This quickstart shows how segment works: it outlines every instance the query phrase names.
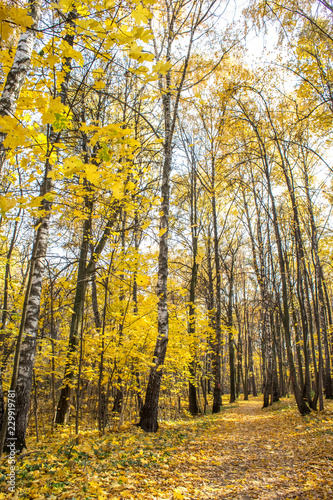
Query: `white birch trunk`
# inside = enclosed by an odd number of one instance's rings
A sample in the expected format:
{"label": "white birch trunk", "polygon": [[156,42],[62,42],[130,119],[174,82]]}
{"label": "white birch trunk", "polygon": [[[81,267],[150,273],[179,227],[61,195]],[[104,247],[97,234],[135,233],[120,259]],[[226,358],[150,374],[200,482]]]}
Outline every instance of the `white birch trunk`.
{"label": "white birch trunk", "polygon": [[[32,256],[30,264],[31,284],[26,291],[25,304],[22,314],[20,331],[24,337],[22,344],[18,342],[16,355],[18,360],[18,367],[14,366],[12,381],[11,385],[16,394],[15,436],[16,450],[21,451],[25,446],[25,437],[27,428],[33,372],[35,358],[42,286],[48,242],[49,226],[52,206],[52,202],[48,201],[44,197],[41,207],[42,214],[38,221]],[[51,169],[49,159],[55,144],[60,139],[60,131],[57,135],[50,125],[49,134],[49,146],[46,158],[44,176],[40,191],[41,198],[52,190],[52,181],[48,175]],[[66,102],[70,71],[68,71],[60,92],[62,103]],[[72,12],[68,14],[67,22],[72,23],[75,16]],[[66,40],[73,45],[73,35],[69,34]],[[2,424],[7,426],[6,418]],[[1,435],[1,443],[3,434],[3,429]],[[68,67],[68,59],[65,63]]]}
{"label": "white birch trunk", "polygon": [[[30,4],[29,15],[32,17],[33,21],[31,28],[27,28],[25,32],[22,32],[17,46],[13,64],[8,74],[1,98],[0,99],[0,116],[14,116],[16,109],[16,103],[30,67],[31,58],[35,39],[35,29],[38,23],[41,13],[41,0],[30,0]],[[6,137],[6,134],[0,131],[0,176],[5,158],[6,152],[3,143]]]}
{"label": "white birch trunk", "polygon": [[35,240],[37,245],[35,263],[32,278],[32,283],[27,305],[27,310],[24,327],[25,337],[21,346],[19,363],[18,376],[16,386],[16,450],[22,450],[25,446],[25,437],[28,420],[29,407],[36,347],[36,343],[38,328],[43,277],[44,274],[46,251],[47,253],[50,214],[50,207],[44,207],[44,210],[48,210],[48,215],[44,217]]}

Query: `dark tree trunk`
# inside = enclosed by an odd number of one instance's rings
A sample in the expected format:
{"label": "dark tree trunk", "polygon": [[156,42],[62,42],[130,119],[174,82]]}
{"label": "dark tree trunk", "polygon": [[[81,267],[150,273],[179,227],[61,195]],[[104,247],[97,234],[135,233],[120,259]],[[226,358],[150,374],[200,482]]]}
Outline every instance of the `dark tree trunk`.
{"label": "dark tree trunk", "polygon": [[[192,262],[189,300],[188,323],[188,330],[191,341],[194,341],[195,329],[195,311],[196,289],[198,269],[197,259],[198,243],[197,212],[197,188],[196,181],[195,160],[192,152],[191,164],[190,183],[190,204],[191,208],[190,219],[192,246]],[[195,384],[196,372],[196,348],[194,343],[191,347],[192,353],[192,359],[189,366],[190,377],[189,384],[189,410],[192,415],[197,415],[199,412],[197,394],[197,389]]]}
{"label": "dark tree trunk", "polygon": [[272,362],[271,339],[271,324],[270,324],[267,310],[263,310],[262,326],[262,346],[263,368],[263,408],[268,407],[270,403],[270,399],[272,387]]}
{"label": "dark tree trunk", "polygon": [[[227,320],[228,337],[229,345],[229,358],[230,380],[230,403],[234,403],[236,399],[236,395],[235,372],[236,372],[235,365],[235,349],[234,347],[235,343],[233,333],[233,305],[234,283],[234,255],[233,253],[232,258],[231,266],[229,272],[229,295],[228,299]],[[238,366],[239,361],[236,365]]]}
{"label": "dark tree trunk", "polygon": [[[139,370],[135,369],[136,388],[136,392],[138,408],[139,414],[143,405],[143,402],[141,394],[141,383]],[[134,232],[135,254],[138,259],[139,245],[139,220],[138,213],[136,210],[134,221]],[[137,268],[134,272],[133,281],[133,292],[134,314],[137,315],[138,313],[138,299],[137,294],[138,290],[137,277]]]}
{"label": "dark tree trunk", "polygon": [[275,315],[275,326],[276,338],[275,336],[277,355],[278,360],[279,382],[279,391],[281,396],[285,398],[286,392],[285,385],[285,381],[283,365],[283,357],[282,353],[283,347],[283,338],[281,337],[280,322],[279,314],[277,312]]}
{"label": "dark tree trunk", "polygon": [[249,334],[248,339],[248,344],[249,360],[249,364],[250,382],[250,386],[252,391],[252,395],[257,398],[257,392],[255,380],[254,368],[253,359],[252,342],[252,338]]}
{"label": "dark tree trunk", "polygon": [[90,242],[93,203],[90,196],[86,195],[85,200],[85,219],[83,224],[83,228],[76,285],[76,289],[70,328],[69,339],[65,369],[56,415],[55,424],[64,424],[67,415],[69,410],[72,393],[72,383],[75,371],[75,366],[73,362],[73,356],[76,352],[79,344],[79,331],[83,318],[84,306],[87,283],[87,278],[86,269],[88,253]]}
{"label": "dark tree trunk", "polygon": [[[3,354],[0,358],[0,429],[1,429],[5,408],[4,401],[2,381],[2,370],[4,366],[3,360],[8,353],[10,352],[7,345],[5,345],[6,339],[6,335],[4,331],[9,315],[9,294],[10,276],[11,258],[17,238],[18,226],[18,219],[16,219],[14,224],[14,228],[11,240],[6,256],[5,275],[4,280],[3,301],[1,322],[0,331],[0,348]],[[16,216],[19,217],[21,212],[20,208]]]}
{"label": "dark tree trunk", "polygon": [[[92,287],[91,289],[93,310],[96,329],[99,333],[101,341],[101,350],[99,367],[98,390],[98,425],[99,429],[104,435],[104,432],[108,417],[107,412],[107,397],[103,382],[104,372],[105,335],[105,330],[106,312],[108,293],[108,285],[109,275],[112,264],[112,258],[111,258],[106,279],[104,285],[104,303],[102,319],[99,312],[97,297],[96,274],[95,272],[92,273],[91,282]],[[93,254],[93,247],[92,249],[91,248]]]}
{"label": "dark tree trunk", "polygon": [[274,313],[272,310],[270,314],[270,319],[272,335],[272,388],[271,403],[278,402],[280,397],[279,385],[277,369],[276,340],[276,329],[274,321]]}
{"label": "dark tree trunk", "polygon": [[[244,313],[244,322],[245,326],[244,335],[244,377],[243,384],[244,396],[244,400],[248,400],[249,388],[249,373],[248,350],[249,327],[248,309],[247,306]],[[245,277],[244,280],[244,302],[245,300],[245,291],[246,287],[245,286]]]}
{"label": "dark tree trunk", "polygon": [[268,187],[268,190],[271,201],[271,205],[276,242],[278,250],[278,254],[282,286],[282,301],[283,311],[282,318],[286,344],[287,354],[290,372],[290,375],[294,394],[299,411],[303,415],[309,413],[310,411],[303,398],[297,380],[293,354],[292,350],[289,314],[289,308],[287,286],[286,267],[282,247],[277,215],[275,206],[275,202],[272,191],[268,170],[265,170]]}
{"label": "dark tree trunk", "polygon": [[242,107],[244,114],[251,125],[256,135],[261,154],[262,163],[267,185],[268,194],[271,204],[272,221],[275,235],[275,240],[278,252],[278,259],[281,278],[282,296],[282,308],[281,313],[285,338],[286,348],[291,380],[294,394],[299,411],[303,416],[311,411],[310,410],[303,398],[298,384],[292,348],[292,341],[290,327],[289,305],[286,269],[286,265],[284,256],[279,224],[275,202],[271,184],[270,171],[268,156],[265,145],[256,124],[248,114],[245,108]]}
{"label": "dark tree trunk", "polygon": [[[123,328],[126,315],[126,311],[124,305],[125,301],[125,297],[123,284],[125,280],[124,274],[120,274],[120,283],[121,281],[119,300],[121,305],[120,310],[121,315],[120,322],[118,329],[118,339],[119,337],[118,345],[120,349],[123,342]],[[124,397],[123,390],[123,383],[121,373],[118,372],[118,377],[116,389],[116,393],[113,406],[112,411],[120,414],[122,411]],[[123,258],[125,254],[125,234],[126,220],[127,216],[125,210],[122,210],[121,219],[121,250]]]}
{"label": "dark tree trunk", "polygon": [[212,167],[211,188],[212,196],[211,200],[212,204],[213,232],[213,239],[214,255],[216,279],[215,288],[215,303],[216,307],[215,314],[215,328],[214,351],[213,369],[214,377],[213,402],[212,413],[219,413],[221,408],[222,402],[221,373],[222,350],[221,339],[221,275],[219,251],[219,245],[218,230],[217,215],[215,191],[215,168],[214,159],[212,159]]}

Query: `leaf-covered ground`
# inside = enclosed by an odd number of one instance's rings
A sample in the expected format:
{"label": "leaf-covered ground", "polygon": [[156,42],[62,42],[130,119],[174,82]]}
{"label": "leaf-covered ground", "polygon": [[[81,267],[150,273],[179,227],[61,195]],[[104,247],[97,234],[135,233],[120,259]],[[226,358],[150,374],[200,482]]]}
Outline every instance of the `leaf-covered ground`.
{"label": "leaf-covered ground", "polygon": [[[241,401],[233,405],[224,405],[222,414],[174,422],[163,422],[157,434],[146,434],[134,425],[119,432],[106,433],[103,437],[96,431],[83,432],[78,439],[66,432],[53,438],[46,438],[36,446],[31,440],[28,452],[22,454],[17,461],[16,492],[13,498],[32,499],[102,499],[163,500],[272,499],[333,499],[333,403],[329,404],[324,412],[304,417],[299,416],[292,400],[284,400],[268,409],[261,409],[262,401],[256,398],[246,402]],[[11,498],[7,492],[6,481],[8,467],[4,456],[0,470],[0,499]]]}

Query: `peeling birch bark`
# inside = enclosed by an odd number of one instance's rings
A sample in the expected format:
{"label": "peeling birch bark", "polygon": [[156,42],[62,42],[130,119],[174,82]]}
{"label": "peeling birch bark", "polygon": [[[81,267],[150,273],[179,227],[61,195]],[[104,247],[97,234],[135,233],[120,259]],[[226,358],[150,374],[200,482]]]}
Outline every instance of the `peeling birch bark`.
{"label": "peeling birch bark", "polygon": [[[0,99],[0,116],[14,116],[16,109],[16,103],[28,73],[30,66],[31,59],[35,38],[35,32],[41,13],[41,0],[30,0],[30,5],[29,14],[33,21],[31,28],[27,28],[25,32],[22,32],[17,46],[13,64],[8,74],[1,98]],[[0,131],[0,176],[6,155],[6,150],[3,144],[6,137],[6,134]]]}
{"label": "peeling birch bark", "polygon": [[[158,407],[161,383],[163,372],[163,367],[167,349],[169,330],[167,296],[168,266],[168,240],[170,197],[170,179],[172,160],[172,142],[175,129],[179,102],[185,80],[192,47],[194,34],[199,24],[199,13],[198,17],[191,27],[189,43],[180,80],[175,96],[173,98],[171,69],[166,72],[164,84],[161,76],[159,83],[159,88],[161,95],[163,107],[164,129],[164,153],[162,175],[161,196],[162,200],[161,207],[159,252],[157,290],[158,302],[158,333],[153,358],[153,365],[150,372],[144,404],[140,411],[140,420],[137,425],[147,432],[156,432],[158,428]],[[175,10],[185,3],[175,4],[176,2],[165,3],[167,20],[165,53],[167,62],[171,62],[172,46],[174,40],[175,18]],[[154,39],[155,56],[157,60],[161,57],[163,46],[160,54]],[[198,7],[199,3],[194,1],[195,7]]]}
{"label": "peeling birch bark", "polygon": [[[49,224],[50,214],[44,218],[38,230],[38,234],[36,237],[37,246],[35,263],[32,278],[32,282],[27,307],[26,317],[24,326],[25,336],[21,347],[17,381],[16,386],[16,449],[20,451],[25,447],[25,437],[28,420],[33,373],[40,308],[40,302],[42,290],[43,277],[45,268],[45,260],[48,244]],[[44,206],[44,211],[48,208]]]}
{"label": "peeling birch bark", "polygon": [[[55,144],[60,139],[60,132],[56,134],[50,125],[48,135],[49,141],[44,170],[44,177],[41,184],[40,193],[42,200],[40,209],[41,215],[37,222],[32,255],[30,262],[30,269],[29,286],[27,286],[22,314],[19,338],[17,342],[11,387],[16,393],[15,426],[16,450],[20,451],[26,447],[25,438],[27,427],[35,357],[41,297],[46,255],[47,251],[52,202],[45,199],[45,195],[52,190],[52,180],[48,176],[52,167],[49,160]],[[62,84],[60,93],[62,102],[66,103],[70,71],[68,71]],[[6,450],[6,445],[3,438],[7,428],[8,411],[6,410],[3,423],[5,429],[1,429],[0,450],[1,455],[3,443]],[[67,23],[73,23],[76,13],[71,12],[68,16]],[[74,38],[72,34],[67,34],[67,40],[72,46]],[[68,57],[65,62],[70,70],[70,62]]]}

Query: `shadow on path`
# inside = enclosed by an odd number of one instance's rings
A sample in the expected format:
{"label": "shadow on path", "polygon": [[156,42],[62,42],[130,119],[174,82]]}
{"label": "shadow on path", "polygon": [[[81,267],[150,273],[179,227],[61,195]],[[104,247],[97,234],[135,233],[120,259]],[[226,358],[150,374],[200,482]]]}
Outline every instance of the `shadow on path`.
{"label": "shadow on path", "polygon": [[184,498],[194,499],[198,498],[211,500],[226,499],[253,500],[294,499],[302,500],[319,499],[333,499],[333,442],[332,415],[327,417],[313,415],[305,418],[300,416],[288,400],[267,409],[262,409],[262,401],[256,398],[246,402],[242,401],[230,408],[224,409],[221,415],[208,417],[210,423],[196,440],[189,443],[183,453],[179,450],[177,467],[174,471],[179,477],[180,484],[184,482],[184,476],[192,480],[193,490],[184,488]]}

